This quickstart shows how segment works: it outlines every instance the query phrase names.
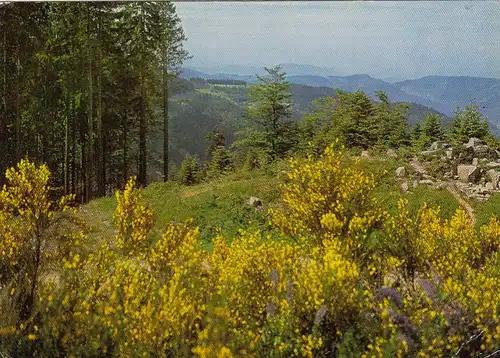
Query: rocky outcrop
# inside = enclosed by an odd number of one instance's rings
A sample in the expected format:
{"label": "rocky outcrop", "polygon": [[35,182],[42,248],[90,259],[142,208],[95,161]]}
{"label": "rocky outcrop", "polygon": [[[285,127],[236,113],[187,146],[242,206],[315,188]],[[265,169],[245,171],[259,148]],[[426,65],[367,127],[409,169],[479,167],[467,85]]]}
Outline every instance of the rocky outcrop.
{"label": "rocky outcrop", "polygon": [[262,206],[262,201],[257,197],[253,197],[253,196],[248,199],[247,204],[253,207],[258,207]]}
{"label": "rocky outcrop", "polygon": [[500,189],[499,187],[500,179],[500,172],[493,169],[491,169],[487,171],[487,175],[492,185],[493,189]]}
{"label": "rocky outcrop", "polygon": [[464,183],[476,183],[480,178],[480,173],[477,166],[475,165],[458,165],[457,170],[457,174],[459,178],[459,180],[463,182]]}
{"label": "rocky outcrop", "polygon": [[397,156],[397,155],[394,149],[390,148],[389,148],[386,153],[387,156],[396,158]]}
{"label": "rocky outcrop", "polygon": [[397,177],[403,177],[407,174],[406,173],[405,167],[402,166],[397,168],[395,173]]}

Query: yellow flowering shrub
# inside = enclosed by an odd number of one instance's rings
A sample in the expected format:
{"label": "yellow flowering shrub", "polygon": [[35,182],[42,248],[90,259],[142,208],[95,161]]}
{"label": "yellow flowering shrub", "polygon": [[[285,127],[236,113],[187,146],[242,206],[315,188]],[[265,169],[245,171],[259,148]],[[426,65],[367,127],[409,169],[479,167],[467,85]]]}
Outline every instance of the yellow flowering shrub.
{"label": "yellow flowering shrub", "polygon": [[[401,199],[397,215],[389,215],[373,198],[372,191],[376,184],[373,177],[348,161],[343,153],[331,145],[320,158],[292,159],[288,182],[283,187],[283,207],[271,211],[271,233],[241,230],[236,237],[215,236],[210,251],[201,247],[199,231],[191,221],[167,224],[160,236],[151,234],[154,218],[153,211],[141,203],[141,191],[136,189],[133,178],[117,196],[116,235],[106,238],[93,250],[69,249],[63,245],[44,250],[50,257],[57,252],[59,269],[40,279],[36,305],[37,319],[21,333],[20,326],[11,329],[8,323],[0,327],[0,340],[8,334],[30,343],[30,348],[16,351],[18,355],[91,357],[100,356],[135,357],[436,357],[492,356],[500,347],[500,222],[495,217],[476,233],[464,211],[459,209],[450,220],[442,220],[438,209],[424,205],[416,215],[410,215],[407,202]],[[0,197],[1,288],[3,309],[8,301],[2,298],[19,289],[11,282],[31,283],[29,277],[14,276],[28,263],[26,254],[31,248],[25,238],[36,230],[38,217],[48,222],[67,206],[65,199],[56,205],[41,201],[40,211],[27,197],[27,189],[3,189]],[[13,185],[41,187],[47,172],[25,162],[16,175],[26,178],[38,177],[30,171],[40,170],[40,179],[12,179]],[[80,233],[67,242],[84,241],[85,237]]]}
{"label": "yellow flowering shrub", "polygon": [[37,302],[40,298],[44,287],[57,279],[59,262],[69,256],[71,250],[82,238],[81,223],[74,215],[74,209],[70,207],[73,196],[65,196],[56,201],[50,200],[50,172],[45,165],[38,166],[26,160],[22,160],[17,166],[6,171],[7,182],[0,192],[0,311],[2,315],[0,322],[0,341],[8,342],[8,337],[17,334],[26,339],[31,341],[36,337],[38,308]]}

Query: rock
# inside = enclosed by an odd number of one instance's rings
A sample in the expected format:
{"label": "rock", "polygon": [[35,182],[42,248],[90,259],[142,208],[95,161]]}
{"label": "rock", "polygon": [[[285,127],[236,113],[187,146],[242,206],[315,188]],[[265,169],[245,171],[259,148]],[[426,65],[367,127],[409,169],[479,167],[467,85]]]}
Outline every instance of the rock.
{"label": "rock", "polygon": [[401,185],[401,190],[404,192],[402,193],[406,193],[409,190],[409,186],[407,182],[403,182]]}
{"label": "rock", "polygon": [[446,183],[442,182],[438,182],[440,183],[436,183],[435,188],[438,189],[444,189],[446,187]]}
{"label": "rock", "polygon": [[474,147],[473,146],[474,155],[475,155],[480,158],[488,157],[490,153],[490,148],[486,145],[478,145]]}
{"label": "rock", "polygon": [[423,179],[425,180],[421,180],[417,183],[424,185],[432,185],[435,183],[432,180],[428,179]]}
{"label": "rock", "polygon": [[419,154],[425,155],[424,156],[428,155],[432,155],[437,153],[438,152],[440,151],[438,150],[425,150],[427,151],[423,151]]}
{"label": "rock", "polygon": [[491,169],[487,171],[487,174],[492,184],[494,189],[495,189],[499,188],[500,176],[500,172],[497,171],[493,169]]}
{"label": "rock", "polygon": [[442,147],[442,142],[438,141],[436,141],[432,143],[429,149],[432,151],[438,150],[438,149]]}
{"label": "rock", "polygon": [[418,185],[418,181],[416,180],[414,180],[412,184],[413,188],[416,188]]}
{"label": "rock", "polygon": [[488,181],[485,185],[486,190],[491,191],[495,190],[494,189],[493,183],[489,182]]}
{"label": "rock", "polygon": [[489,168],[496,168],[500,167],[500,163],[496,162],[489,162],[485,165]]}
{"label": "rock", "polygon": [[484,143],[481,139],[473,137],[469,139],[468,143],[465,144],[465,147],[469,148],[471,147],[475,147],[481,145],[485,144]]}
{"label": "rock", "polygon": [[389,148],[386,153],[387,155],[387,156],[391,157],[395,157],[393,158],[397,157],[397,155],[395,151],[393,150],[395,149]]}
{"label": "rock", "polygon": [[247,204],[254,207],[258,207],[262,206],[262,201],[257,197],[253,197],[253,196],[248,199]]}
{"label": "rock", "polygon": [[472,163],[473,166],[477,166],[479,163],[479,159],[477,158],[473,158]]}
{"label": "rock", "polygon": [[364,150],[362,151],[360,156],[364,158],[369,158],[370,156],[368,151]]}
{"label": "rock", "polygon": [[450,147],[450,149],[447,149],[445,153],[447,158],[450,159],[454,158],[453,157],[453,151]]}
{"label": "rock", "polygon": [[457,174],[459,178],[459,180],[465,183],[475,183],[478,179],[479,181],[479,171],[476,165],[459,165],[457,168]]}
{"label": "rock", "polygon": [[403,177],[407,174],[406,173],[405,167],[401,166],[396,169],[396,173],[395,171],[397,177]]}

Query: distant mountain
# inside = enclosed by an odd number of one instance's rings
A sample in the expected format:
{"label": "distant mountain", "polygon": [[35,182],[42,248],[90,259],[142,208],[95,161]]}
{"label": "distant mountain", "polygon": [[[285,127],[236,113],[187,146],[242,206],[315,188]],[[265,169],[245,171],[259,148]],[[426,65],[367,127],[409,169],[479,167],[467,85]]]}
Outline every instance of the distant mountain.
{"label": "distant mountain", "polygon": [[431,113],[435,114],[439,116],[443,119],[443,124],[445,128],[451,128],[452,119],[444,114],[432,108],[416,103],[410,103],[409,108],[407,119],[409,125],[413,125],[417,123],[421,123],[426,116]]}
{"label": "distant mountain", "polygon": [[[322,75],[332,70],[314,66],[291,64],[285,64],[288,68],[287,77],[290,82],[307,86],[336,88],[350,92],[360,89],[364,91],[371,97],[375,97],[377,91],[385,91],[391,101],[400,102],[413,102],[436,110],[448,116],[452,116],[457,107],[463,107],[473,102],[479,106],[481,113],[485,115],[490,123],[494,125],[495,129],[500,126],[500,79],[459,76],[428,76],[420,79],[400,81],[392,83],[363,74],[344,76]],[[256,83],[255,76],[230,73],[218,73],[212,74],[195,70],[185,69],[183,74],[184,78],[196,77],[244,80],[249,83]],[[246,68],[248,71],[248,66],[241,66],[240,71]],[[238,66],[230,69],[237,70]]]}
{"label": "distant mountain", "polygon": [[438,110],[450,115],[454,112],[457,106],[462,107],[471,103],[471,101],[479,106],[482,113],[493,123],[500,124],[500,80],[491,78],[469,77],[433,76],[428,76],[420,79],[398,82],[394,84],[403,91],[407,93],[421,98],[420,104],[429,105]]}
{"label": "distant mountain", "polygon": [[[210,73],[208,74],[222,73],[240,75],[246,76],[265,75],[266,73],[264,69],[265,66],[247,65],[227,65],[225,66],[198,67],[194,66],[193,68],[201,72]],[[319,66],[290,63],[283,63],[282,66],[284,71],[291,76],[311,75],[320,76],[324,76],[324,77],[336,74],[335,70],[331,68],[319,67]],[[267,67],[272,67],[272,65],[268,65]]]}

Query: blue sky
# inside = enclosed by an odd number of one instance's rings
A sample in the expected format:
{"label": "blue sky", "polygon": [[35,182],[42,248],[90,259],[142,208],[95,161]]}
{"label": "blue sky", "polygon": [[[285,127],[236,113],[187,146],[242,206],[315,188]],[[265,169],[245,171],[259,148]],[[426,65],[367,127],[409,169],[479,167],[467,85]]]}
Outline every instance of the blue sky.
{"label": "blue sky", "polygon": [[236,64],[266,66],[288,62],[333,68],[337,75],[344,75],[365,73],[375,77],[417,78],[429,75],[458,75],[500,78],[500,1],[425,1],[405,2],[354,1],[349,2],[177,2],[176,7],[188,40],[185,45],[193,58],[186,65],[193,67],[213,67]]}

